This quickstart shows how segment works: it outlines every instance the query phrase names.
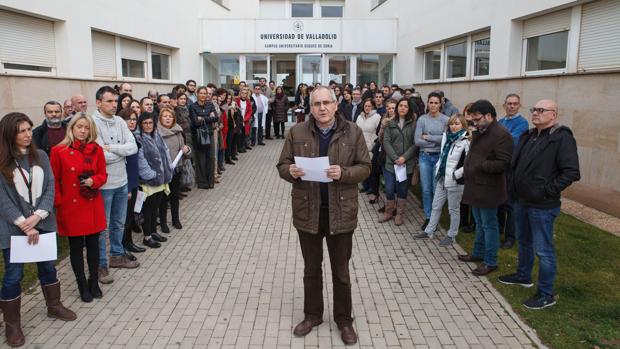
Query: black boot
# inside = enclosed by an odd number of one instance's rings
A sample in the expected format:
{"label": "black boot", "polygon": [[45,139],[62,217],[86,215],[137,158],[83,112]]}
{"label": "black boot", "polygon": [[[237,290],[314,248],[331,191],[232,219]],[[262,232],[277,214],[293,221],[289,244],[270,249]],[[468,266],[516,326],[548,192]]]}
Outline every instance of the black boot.
{"label": "black boot", "polygon": [[126,228],[124,232],[123,241],[123,245],[127,251],[137,253],[145,252],[147,250],[146,249],[136,245],[133,242],[132,234],[132,230]]}
{"label": "black boot", "polygon": [[92,278],[88,280],[88,287],[91,294],[93,298],[98,298],[98,299],[102,298],[102,292],[99,286],[98,280],[96,279],[92,279]]}
{"label": "black boot", "polygon": [[170,200],[167,198],[163,200],[159,208],[159,223],[161,232],[164,233],[169,234],[170,230],[167,224],[167,218],[168,204]]}
{"label": "black boot", "polygon": [[77,284],[79,293],[82,301],[88,303],[93,301],[93,297],[91,293],[90,292],[86,279],[83,277],[77,279]]}

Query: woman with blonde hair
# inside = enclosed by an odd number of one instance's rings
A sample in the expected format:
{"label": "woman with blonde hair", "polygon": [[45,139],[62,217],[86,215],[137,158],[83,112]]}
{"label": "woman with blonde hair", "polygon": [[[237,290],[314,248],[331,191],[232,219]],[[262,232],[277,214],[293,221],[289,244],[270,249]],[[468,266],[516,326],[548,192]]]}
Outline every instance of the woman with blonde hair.
{"label": "woman with blonde hair", "polygon": [[[70,259],[72,268],[75,275],[80,296],[83,302],[90,302],[95,298],[102,298],[102,293],[98,284],[99,248],[99,233],[107,228],[103,197],[98,189],[107,182],[106,162],[103,150],[96,142],[97,136],[97,129],[93,119],[84,113],[79,113],[74,116],[68,126],[65,139],[51,149],[51,166],[54,174],[55,186],[55,194],[54,205],[56,209],[56,217],[59,235],[68,237],[70,249]],[[85,246],[89,276],[87,283],[84,271],[84,261],[83,250]]]}
{"label": "woman with blonde hair", "polygon": [[444,133],[442,137],[441,150],[439,157],[434,169],[434,175],[437,180],[432,206],[431,216],[429,223],[423,231],[414,237],[420,239],[432,238],[439,221],[444,203],[448,200],[448,206],[450,218],[450,227],[445,238],[440,242],[440,246],[448,246],[452,245],[458,232],[460,221],[460,205],[464,187],[463,168],[464,161],[468,151],[471,138],[471,134],[467,128],[467,122],[464,116],[459,113],[450,117],[448,121],[448,128]]}

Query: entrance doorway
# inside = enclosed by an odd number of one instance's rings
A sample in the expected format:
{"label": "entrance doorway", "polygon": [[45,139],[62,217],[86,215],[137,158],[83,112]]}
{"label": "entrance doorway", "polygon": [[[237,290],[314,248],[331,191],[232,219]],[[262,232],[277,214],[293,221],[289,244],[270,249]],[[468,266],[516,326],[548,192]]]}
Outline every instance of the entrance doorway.
{"label": "entrance doorway", "polygon": [[299,72],[299,75],[297,79],[297,84],[302,83],[309,85],[313,85],[318,82],[319,83],[323,83],[322,78],[322,62],[323,58],[321,54],[301,54],[297,56],[297,72]]}
{"label": "entrance doorway", "polygon": [[278,86],[283,85],[284,93],[288,96],[294,96],[296,85],[296,56],[293,54],[288,55],[284,54],[274,54],[270,56],[271,61],[270,64],[271,69],[270,76],[270,80],[273,80]]}

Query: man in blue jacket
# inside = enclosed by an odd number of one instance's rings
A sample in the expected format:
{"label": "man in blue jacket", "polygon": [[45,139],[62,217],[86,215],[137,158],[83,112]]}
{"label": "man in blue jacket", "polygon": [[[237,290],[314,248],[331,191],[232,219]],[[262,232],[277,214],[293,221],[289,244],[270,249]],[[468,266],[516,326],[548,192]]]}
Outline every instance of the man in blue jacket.
{"label": "man in blue jacket", "polygon": [[553,234],[554,222],[560,211],[561,201],[561,192],[580,178],[579,162],[576,141],[569,127],[558,125],[558,105],[553,100],[541,100],[531,109],[533,128],[522,135],[511,162],[512,178],[508,188],[514,200],[514,214],[518,245],[518,265],[516,273],[499,277],[500,282],[511,285],[519,285],[528,288],[533,286],[531,275],[536,254],[539,258],[538,289],[534,296],[524,301],[523,305],[530,309],[542,309],[555,304],[553,285],[557,270]]}
{"label": "man in blue jacket", "polygon": [[[499,121],[500,125],[504,126],[511,134],[514,144],[515,150],[520,137],[529,127],[528,121],[523,117],[519,111],[521,105],[520,100],[520,96],[511,92],[506,97],[503,106],[506,112],[506,116]],[[498,220],[500,235],[504,232],[504,243],[500,246],[504,249],[508,249],[512,248],[515,242],[515,231],[513,215],[513,200],[509,195],[507,201],[498,207]]]}

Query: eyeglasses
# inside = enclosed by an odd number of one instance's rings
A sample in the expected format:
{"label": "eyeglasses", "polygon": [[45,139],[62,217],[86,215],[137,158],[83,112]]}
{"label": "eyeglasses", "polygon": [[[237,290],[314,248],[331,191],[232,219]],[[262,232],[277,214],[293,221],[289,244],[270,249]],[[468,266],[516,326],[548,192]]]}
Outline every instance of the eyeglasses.
{"label": "eyeglasses", "polygon": [[529,109],[530,113],[534,114],[536,111],[539,114],[541,114],[548,111],[552,111],[554,112],[556,111],[552,109],[538,108],[534,107]]}
{"label": "eyeglasses", "polygon": [[131,122],[137,122],[137,119],[135,118],[130,118],[126,121]]}
{"label": "eyeglasses", "polygon": [[332,104],[334,102],[332,101],[316,101],[312,103],[312,107],[317,108],[321,108],[321,106],[326,107]]}

